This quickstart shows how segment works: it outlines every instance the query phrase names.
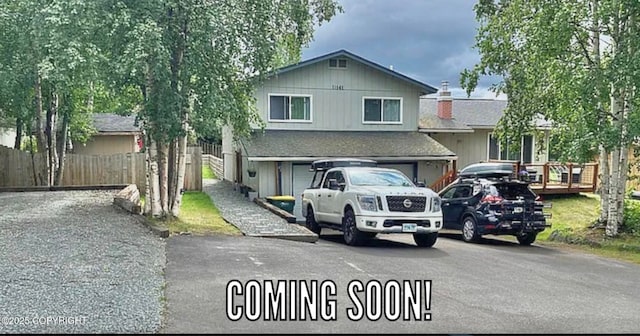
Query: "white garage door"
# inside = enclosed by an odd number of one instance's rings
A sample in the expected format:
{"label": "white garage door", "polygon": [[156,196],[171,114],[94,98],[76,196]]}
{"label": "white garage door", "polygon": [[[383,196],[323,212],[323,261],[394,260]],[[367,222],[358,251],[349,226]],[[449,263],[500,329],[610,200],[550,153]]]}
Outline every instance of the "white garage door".
{"label": "white garage door", "polygon": [[413,163],[399,164],[388,164],[380,163],[379,162],[378,167],[385,168],[397,169],[398,170],[405,174],[407,177],[413,181],[416,176],[414,176],[414,165]]}
{"label": "white garage door", "polygon": [[305,164],[303,165],[293,165],[293,174],[292,172],[293,179],[292,183],[293,189],[293,194],[295,197],[294,215],[296,216],[298,220],[304,220],[304,217],[302,217],[301,206],[302,201],[301,199],[301,195],[305,189],[309,187],[313,178],[314,173],[309,171],[310,164]]}

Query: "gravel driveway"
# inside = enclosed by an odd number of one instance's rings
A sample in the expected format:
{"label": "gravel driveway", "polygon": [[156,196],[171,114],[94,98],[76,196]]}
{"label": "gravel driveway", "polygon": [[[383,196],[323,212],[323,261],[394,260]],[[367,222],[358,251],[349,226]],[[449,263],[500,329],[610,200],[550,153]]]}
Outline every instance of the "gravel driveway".
{"label": "gravel driveway", "polygon": [[112,206],[114,191],[62,191],[54,192],[0,193],[0,333],[155,333],[161,326],[164,307],[164,290],[165,242],[139,223],[130,215]]}

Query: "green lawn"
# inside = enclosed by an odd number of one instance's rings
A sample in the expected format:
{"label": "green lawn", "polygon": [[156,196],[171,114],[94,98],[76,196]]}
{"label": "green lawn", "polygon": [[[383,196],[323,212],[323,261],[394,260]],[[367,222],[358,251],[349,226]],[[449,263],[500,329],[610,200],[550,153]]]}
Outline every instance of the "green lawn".
{"label": "green lawn", "polygon": [[205,179],[217,179],[217,177],[216,175],[210,167],[209,165],[203,165],[202,168],[202,178]]}
{"label": "green lawn", "polygon": [[183,194],[180,215],[176,218],[166,221],[160,222],[164,225],[167,226],[172,234],[184,232],[188,232],[199,235],[212,234],[239,235],[243,234],[238,229],[224,220],[208,195],[203,192],[188,191]]}
{"label": "green lawn", "polygon": [[[595,229],[589,228],[599,216],[599,199],[597,195],[589,194],[579,194],[581,195],[545,197],[545,202],[552,202],[552,208],[544,210],[551,213],[552,217],[549,221],[552,225],[551,229],[547,229],[538,236],[538,242],[558,247],[566,247],[572,249],[576,249],[604,256],[632,262],[640,264],[640,237],[629,235],[622,235],[614,239],[604,237],[604,229]],[[561,234],[584,239],[599,243],[602,247],[595,247],[583,244],[568,244],[548,240],[550,234],[557,230]]]}
{"label": "green lawn", "polygon": [[537,236],[540,240],[546,240],[551,233],[556,230],[564,234],[577,234],[582,233],[598,218],[599,212],[599,204],[597,199],[593,196],[584,194],[578,195],[556,196],[543,196],[545,202],[550,202],[553,207],[544,209],[546,213],[551,213],[552,217],[547,221],[552,224],[551,230],[548,229]]}

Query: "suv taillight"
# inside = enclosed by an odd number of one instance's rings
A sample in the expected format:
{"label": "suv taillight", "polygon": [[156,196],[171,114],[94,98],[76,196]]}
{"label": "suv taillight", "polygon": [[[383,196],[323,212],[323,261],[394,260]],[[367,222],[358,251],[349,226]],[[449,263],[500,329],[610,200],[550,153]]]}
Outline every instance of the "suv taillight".
{"label": "suv taillight", "polygon": [[482,198],[481,202],[498,203],[503,201],[503,198],[499,196],[488,195],[483,198]]}

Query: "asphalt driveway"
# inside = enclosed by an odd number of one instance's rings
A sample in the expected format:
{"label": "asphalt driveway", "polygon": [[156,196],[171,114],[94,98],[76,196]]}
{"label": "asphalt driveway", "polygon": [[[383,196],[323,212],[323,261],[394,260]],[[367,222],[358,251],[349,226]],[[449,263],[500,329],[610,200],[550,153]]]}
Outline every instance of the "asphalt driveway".
{"label": "asphalt driveway", "polygon": [[[369,246],[356,248],[345,246],[339,236],[324,235],[316,244],[261,238],[237,237],[195,237],[181,236],[169,238],[167,249],[167,285],[168,313],[166,326],[161,332],[182,333],[351,333],[637,333],[640,329],[640,267],[599,257],[536,246],[525,247],[500,240],[489,240],[483,244],[467,244],[455,238],[441,238],[432,249],[417,248],[409,236],[386,236]],[[264,293],[267,280],[295,280],[319,281],[332,280],[335,284],[336,320],[267,321],[264,313],[255,321],[249,321],[251,306],[269,305],[265,298],[262,303],[250,302],[258,296],[250,294],[249,283],[259,283],[264,287],[250,287],[257,293]],[[390,280],[431,280],[431,302],[420,311],[431,314],[431,322],[412,318],[391,321],[383,317],[371,322],[366,316],[357,323],[347,319],[347,309],[357,307],[346,289],[352,280],[361,280],[364,285],[378,280],[383,284]],[[227,286],[234,280],[245,286],[241,296],[235,290],[230,297],[231,318],[227,309]],[[238,308],[246,310],[239,320],[233,321]]]}
{"label": "asphalt driveway", "polygon": [[114,191],[60,191],[53,192],[0,193],[0,333],[148,333],[157,331],[162,324],[165,256],[165,242],[153,234],[130,215],[112,206]]}

